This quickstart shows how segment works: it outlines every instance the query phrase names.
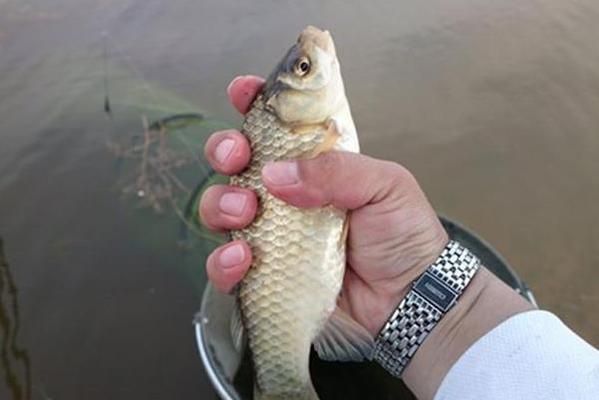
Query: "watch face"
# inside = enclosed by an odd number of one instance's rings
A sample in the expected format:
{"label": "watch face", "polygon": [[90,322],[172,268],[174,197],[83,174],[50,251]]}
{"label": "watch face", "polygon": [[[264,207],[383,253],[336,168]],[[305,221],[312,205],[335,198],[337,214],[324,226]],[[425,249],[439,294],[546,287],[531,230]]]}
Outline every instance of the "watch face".
{"label": "watch face", "polygon": [[413,290],[417,292],[421,296],[442,312],[446,312],[452,305],[455,301],[458,295],[451,287],[436,278],[432,274],[425,272],[414,285]]}

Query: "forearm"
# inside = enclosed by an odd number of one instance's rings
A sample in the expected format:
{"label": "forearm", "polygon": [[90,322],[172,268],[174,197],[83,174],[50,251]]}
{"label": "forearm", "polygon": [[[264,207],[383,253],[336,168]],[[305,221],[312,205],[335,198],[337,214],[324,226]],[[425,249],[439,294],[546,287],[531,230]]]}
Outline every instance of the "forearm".
{"label": "forearm", "polygon": [[535,308],[485,268],[481,268],[474,278],[457,303],[442,319],[420,347],[404,372],[403,379],[408,386],[420,400],[432,399],[446,374],[459,357],[478,339],[490,331],[505,320],[514,315]]}

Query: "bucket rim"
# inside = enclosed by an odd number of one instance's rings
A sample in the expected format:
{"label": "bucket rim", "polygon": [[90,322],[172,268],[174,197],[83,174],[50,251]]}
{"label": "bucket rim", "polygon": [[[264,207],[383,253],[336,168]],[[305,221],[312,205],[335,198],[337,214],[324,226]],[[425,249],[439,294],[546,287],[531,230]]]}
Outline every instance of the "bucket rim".
{"label": "bucket rim", "polygon": [[215,290],[211,283],[207,283],[202,296],[201,308],[194,321],[195,332],[197,348],[205,371],[211,383],[220,398],[226,400],[241,400],[236,391],[231,391],[231,387],[224,378],[217,373],[215,366],[218,365],[217,361],[209,351],[210,346],[206,336],[205,327],[209,322],[204,309],[213,290]]}

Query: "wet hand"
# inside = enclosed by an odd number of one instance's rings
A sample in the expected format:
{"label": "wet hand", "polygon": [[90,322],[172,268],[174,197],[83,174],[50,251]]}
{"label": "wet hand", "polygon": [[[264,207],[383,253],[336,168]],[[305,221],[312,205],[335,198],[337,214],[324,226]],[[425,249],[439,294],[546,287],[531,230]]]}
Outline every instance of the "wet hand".
{"label": "wet hand", "polygon": [[[310,160],[286,161],[269,164],[262,171],[264,184],[272,194],[297,207],[317,207],[329,204],[350,211],[347,264],[340,305],[373,334],[377,334],[393,309],[407,292],[410,283],[436,259],[448,241],[447,235],[428,201],[412,174],[399,164],[370,158],[364,155],[342,152],[331,152]],[[250,224],[255,216],[258,202],[255,194],[249,190],[226,185],[215,185],[206,190],[200,202],[200,216],[203,223],[211,229],[219,231],[242,228]],[[234,241],[216,249],[207,259],[207,271],[209,279],[220,291],[229,292],[241,280],[251,264],[251,250],[245,241]],[[233,175],[243,170],[250,160],[250,147],[244,136],[239,131],[229,130],[214,133],[207,142],[205,148],[206,157],[217,172],[227,175]],[[241,114],[246,112],[263,83],[262,78],[248,76],[237,78],[229,85],[228,94],[233,105]]]}

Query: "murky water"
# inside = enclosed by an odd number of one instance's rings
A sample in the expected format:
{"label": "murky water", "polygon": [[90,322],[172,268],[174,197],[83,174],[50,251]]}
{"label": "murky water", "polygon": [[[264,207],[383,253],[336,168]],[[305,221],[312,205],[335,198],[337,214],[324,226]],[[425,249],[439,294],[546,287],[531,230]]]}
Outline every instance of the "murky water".
{"label": "murky water", "polygon": [[[364,153],[401,162],[415,172],[438,211],[472,227],[501,251],[533,289],[542,305],[555,312],[594,345],[599,345],[599,177],[599,5],[596,1],[482,0],[380,2],[305,1],[272,2],[115,0],[0,0],[0,231],[5,249],[0,277],[2,368],[0,399],[122,399],[215,398],[196,354],[191,322],[204,281],[201,258],[213,244],[204,240],[186,252],[178,246],[179,223],[173,215],[137,208],[134,199],[121,197],[122,168],[105,144],[109,138],[126,137],[140,128],[141,111],[159,102],[173,112],[192,105],[205,114],[234,126],[240,122],[227,103],[224,87],[235,74],[266,74],[304,25],[311,23],[331,29],[335,37]],[[108,74],[113,120],[104,113],[104,77]]]}

